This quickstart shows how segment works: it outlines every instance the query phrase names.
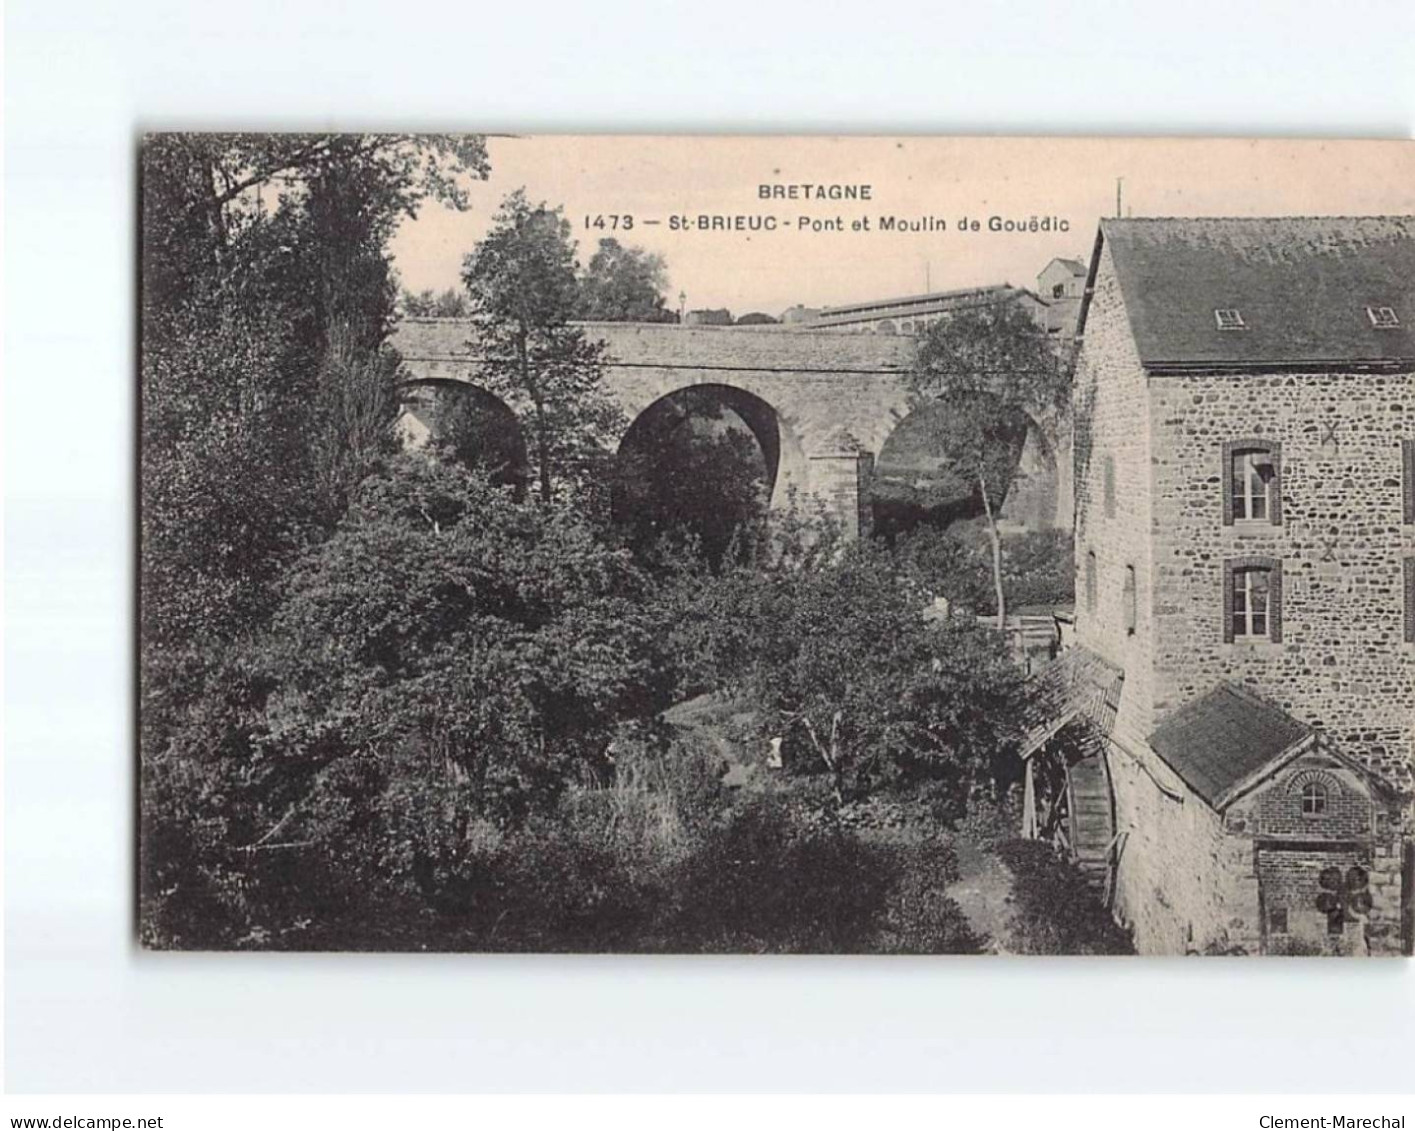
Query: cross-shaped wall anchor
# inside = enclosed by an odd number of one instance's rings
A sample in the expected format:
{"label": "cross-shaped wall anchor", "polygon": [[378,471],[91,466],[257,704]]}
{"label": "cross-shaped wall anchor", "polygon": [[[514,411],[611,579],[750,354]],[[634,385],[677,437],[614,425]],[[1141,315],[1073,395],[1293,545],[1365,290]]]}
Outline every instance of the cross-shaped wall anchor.
{"label": "cross-shaped wall anchor", "polygon": [[1329,443],[1338,451],[1340,447],[1340,441],[1336,434],[1338,425],[1338,421],[1334,419],[1324,422],[1323,427],[1324,431],[1320,443],[1323,448]]}
{"label": "cross-shaped wall anchor", "polygon": [[1323,554],[1319,561],[1326,562],[1333,562],[1337,561],[1335,550],[1339,543],[1339,538],[1334,537],[1329,539],[1322,538]]}

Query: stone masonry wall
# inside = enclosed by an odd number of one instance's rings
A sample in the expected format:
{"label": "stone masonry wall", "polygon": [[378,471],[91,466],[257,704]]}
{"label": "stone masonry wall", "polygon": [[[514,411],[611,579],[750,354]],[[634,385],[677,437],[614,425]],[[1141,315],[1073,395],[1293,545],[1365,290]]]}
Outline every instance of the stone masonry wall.
{"label": "stone masonry wall", "polygon": [[[1152,657],[1154,645],[1150,488],[1151,465],[1147,379],[1138,357],[1108,248],[1103,248],[1079,357],[1073,396],[1076,520],[1076,641],[1125,670],[1125,681],[1107,755],[1113,791],[1117,832],[1123,836],[1114,882],[1116,918],[1133,929],[1138,951],[1150,954],[1182,954],[1194,949],[1257,946],[1257,883],[1251,858],[1224,836],[1221,818],[1188,788],[1147,746],[1152,724]],[[1134,569],[1134,632],[1128,627],[1125,592],[1127,566]],[[1087,603],[1088,555],[1094,555],[1095,601]]]}
{"label": "stone masonry wall", "polygon": [[1225,953],[1237,950],[1256,954],[1260,945],[1258,882],[1251,840],[1226,834],[1222,817],[1179,782],[1150,751],[1112,748],[1107,756],[1115,792],[1117,828],[1125,834],[1115,880],[1116,918],[1133,929],[1137,950],[1143,954]]}
{"label": "stone masonry wall", "polygon": [[[1151,729],[1150,657],[1154,649],[1150,545],[1150,445],[1146,379],[1130,333],[1130,327],[1108,248],[1103,249],[1078,361],[1073,394],[1076,527],[1076,640],[1125,671],[1125,682],[1115,732],[1132,745],[1142,744]],[[1125,587],[1127,566],[1134,568],[1136,621],[1133,634],[1126,624]],[[1087,605],[1088,555],[1095,555],[1095,604]]]}
{"label": "stone masonry wall", "polygon": [[[1325,751],[1314,750],[1304,754],[1234,803],[1224,814],[1229,835],[1252,838],[1260,880],[1266,953],[1291,952],[1294,938],[1304,950],[1348,954],[1397,954],[1400,949],[1400,853],[1397,829],[1384,797],[1372,801],[1371,783]],[[1357,864],[1367,872],[1372,906],[1366,916],[1351,915],[1340,934],[1328,934],[1325,914],[1316,907],[1322,870],[1336,865],[1346,870]],[[1317,780],[1327,788],[1327,810],[1318,816],[1301,812],[1302,785]],[[1285,936],[1271,930],[1274,910],[1286,910],[1288,926]]]}
{"label": "stone masonry wall", "polygon": [[[1154,711],[1156,720],[1224,679],[1250,684],[1298,718],[1325,731],[1336,747],[1399,786],[1411,782],[1415,750],[1415,646],[1403,642],[1403,558],[1415,553],[1415,527],[1402,525],[1401,439],[1415,435],[1415,375],[1301,373],[1216,376],[1156,376],[1151,378],[1149,424],[1153,454],[1155,614]],[[1282,642],[1224,643],[1222,593],[1224,560],[1250,554],[1282,559]],[[1250,437],[1281,442],[1282,525],[1263,522],[1223,524],[1223,442]]]}
{"label": "stone masonry wall", "polygon": [[[1332,767],[1310,768],[1304,765],[1284,773],[1276,782],[1256,796],[1253,803],[1258,831],[1261,835],[1303,839],[1368,839],[1373,835],[1371,804],[1365,790],[1349,771]],[[1314,780],[1326,789],[1325,809],[1321,814],[1304,813],[1302,806],[1302,785]]]}

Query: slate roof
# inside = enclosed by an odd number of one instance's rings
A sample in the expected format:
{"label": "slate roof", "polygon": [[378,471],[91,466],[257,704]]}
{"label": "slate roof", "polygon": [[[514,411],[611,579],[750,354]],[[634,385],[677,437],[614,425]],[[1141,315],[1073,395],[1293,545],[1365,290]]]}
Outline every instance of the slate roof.
{"label": "slate roof", "polygon": [[1109,663],[1093,652],[1079,645],[1070,648],[1028,679],[1027,714],[1024,720],[1027,730],[1018,756],[1027,759],[1067,725],[1079,718],[1090,722],[1097,737],[1108,734],[1114,722],[1124,678],[1123,670]]}
{"label": "slate roof", "polygon": [[[1151,371],[1313,366],[1415,368],[1415,216],[1188,219],[1103,219],[1099,239],[1109,246],[1140,358]],[[1393,307],[1401,324],[1393,329],[1376,329],[1366,307]],[[1240,310],[1246,329],[1219,331],[1214,312],[1219,308]]]}
{"label": "slate roof", "polygon": [[1171,714],[1149,737],[1150,746],[1192,790],[1217,810],[1227,805],[1236,788],[1282,756],[1313,737],[1313,730],[1247,689],[1225,682]]}
{"label": "slate roof", "polygon": [[1062,257],[1058,257],[1053,261],[1061,264],[1069,269],[1075,275],[1084,275],[1088,272],[1086,266],[1079,261],[1074,259]]}

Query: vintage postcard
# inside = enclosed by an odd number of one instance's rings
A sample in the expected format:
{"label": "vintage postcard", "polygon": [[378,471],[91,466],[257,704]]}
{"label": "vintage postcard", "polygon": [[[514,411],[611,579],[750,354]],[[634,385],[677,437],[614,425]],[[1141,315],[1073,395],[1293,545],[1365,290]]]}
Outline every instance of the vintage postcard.
{"label": "vintage postcard", "polygon": [[693,953],[1410,955],[1415,915],[1415,143],[1362,141],[159,133],[141,139],[140,939],[149,948]]}

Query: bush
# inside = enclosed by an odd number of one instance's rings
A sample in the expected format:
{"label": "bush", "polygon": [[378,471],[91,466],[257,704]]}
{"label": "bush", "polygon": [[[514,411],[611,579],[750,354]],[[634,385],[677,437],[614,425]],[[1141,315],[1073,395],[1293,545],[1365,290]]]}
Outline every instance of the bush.
{"label": "bush", "polygon": [[1018,953],[1059,955],[1134,954],[1130,933],[1116,925],[1087,882],[1082,872],[1043,841],[1013,839],[998,845],[998,855],[1014,876],[1012,899],[1014,908],[1008,949]]}
{"label": "bush", "polygon": [[958,878],[956,856],[951,847],[935,840],[921,847],[897,851],[895,863],[897,878],[889,895],[875,949],[884,953],[915,954],[969,954],[981,952],[987,940],[974,932],[959,904],[946,894],[946,886]]}
{"label": "bush", "polygon": [[[900,567],[923,591],[946,598],[957,608],[968,609],[980,615],[996,615],[996,603],[991,568],[991,553],[985,529],[975,522],[956,522],[944,530],[924,525],[895,541],[893,553]],[[1028,606],[1050,606],[1071,603],[1074,599],[1073,535],[1068,531],[1030,531],[1002,535],[1002,582],[1009,611]]]}

